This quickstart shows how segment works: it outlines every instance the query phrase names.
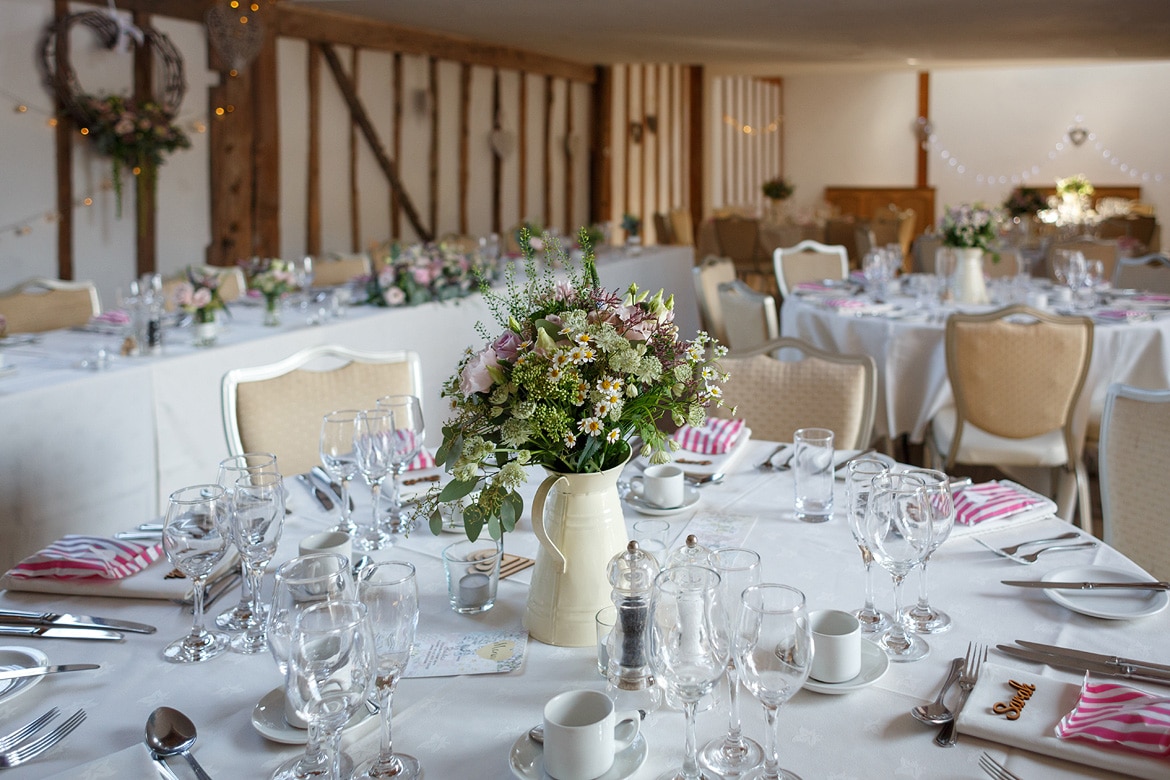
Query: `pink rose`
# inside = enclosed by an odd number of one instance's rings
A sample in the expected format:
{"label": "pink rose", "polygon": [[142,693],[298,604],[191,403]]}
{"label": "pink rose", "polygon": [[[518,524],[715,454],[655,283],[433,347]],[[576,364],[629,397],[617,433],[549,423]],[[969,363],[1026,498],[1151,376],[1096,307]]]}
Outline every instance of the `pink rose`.
{"label": "pink rose", "polygon": [[192,304],[193,289],[190,284],[183,282],[176,286],[174,294],[175,304],[181,307],[188,307]]}
{"label": "pink rose", "polygon": [[501,335],[492,346],[498,358],[508,362],[513,362],[519,354],[521,342],[520,336],[512,331],[508,330]]}
{"label": "pink rose", "polygon": [[477,354],[465,365],[460,377],[460,391],[466,396],[476,393],[489,391],[493,385],[493,381],[488,369],[498,367],[499,365],[496,353],[492,347],[488,347]]}
{"label": "pink rose", "polygon": [[198,309],[204,308],[206,306],[211,303],[212,298],[211,291],[206,288],[200,288],[194,292],[191,302],[192,306]]}
{"label": "pink rose", "polygon": [[395,306],[400,305],[405,302],[406,297],[404,291],[397,287],[389,287],[383,294],[383,299],[388,306]]}
{"label": "pink rose", "polygon": [[435,275],[429,267],[417,266],[410,269],[415,282],[423,286],[429,285]]}

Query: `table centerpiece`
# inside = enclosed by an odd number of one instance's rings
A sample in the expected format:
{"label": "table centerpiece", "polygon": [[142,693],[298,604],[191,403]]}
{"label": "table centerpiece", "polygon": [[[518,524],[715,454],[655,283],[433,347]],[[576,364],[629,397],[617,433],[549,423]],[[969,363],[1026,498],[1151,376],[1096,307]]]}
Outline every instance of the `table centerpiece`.
{"label": "table centerpiece", "polygon": [[542,466],[548,475],[537,491],[532,508],[533,529],[540,542],[524,622],[532,638],[554,645],[585,646],[596,642],[594,614],[611,601],[605,566],[628,542],[616,484],[636,436],[651,463],[667,462],[676,446],[668,432],[683,424],[702,425],[708,406],[722,404],[722,384],[728,378],[716,362],[727,350],[702,331],[691,341],[681,339],[674,321],[673,298],[629,287],[623,297],[600,286],[591,243],[584,230],[578,238],[584,250],[578,267],[555,239],[546,243],[544,262],[539,269],[529,232],[520,236],[526,281],[520,286],[510,266],[502,290],[482,289],[499,329],[493,334],[481,322],[477,329],[488,346],[467,353],[442,390],[453,409],[435,459],[455,478],[442,488],[433,488],[419,504],[416,515],[427,518],[434,534],[442,529],[441,505],[459,504],[467,536],[474,541],[485,529],[498,541],[519,522],[525,504],[517,490],[527,481],[527,466]]}
{"label": "table centerpiece", "polygon": [[972,304],[986,304],[988,299],[983,270],[983,257],[998,236],[997,224],[999,220],[997,211],[979,202],[947,208],[941,222],[942,244],[955,252],[956,260],[954,275],[953,294],[956,302]]}
{"label": "table centerpiece", "polygon": [[217,342],[218,329],[216,317],[218,310],[226,310],[226,305],[220,294],[221,276],[216,268],[189,266],[186,272],[187,280],[177,285],[174,294],[175,304],[194,317],[194,345],[198,347],[212,346]]}
{"label": "table centerpiece", "polygon": [[277,326],[281,324],[280,301],[284,295],[299,288],[298,279],[291,262],[274,258],[252,260],[246,270],[249,288],[260,293],[265,302],[264,326]]}

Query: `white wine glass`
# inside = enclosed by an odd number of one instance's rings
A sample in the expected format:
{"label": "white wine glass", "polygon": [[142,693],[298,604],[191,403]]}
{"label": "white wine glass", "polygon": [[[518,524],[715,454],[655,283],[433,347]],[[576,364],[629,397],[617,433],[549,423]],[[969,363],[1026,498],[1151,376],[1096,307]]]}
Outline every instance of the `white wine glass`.
{"label": "white wine glass", "polygon": [[721,599],[720,576],[710,568],[692,565],[682,565],[661,571],[655,579],[650,602],[649,625],[649,648],[651,665],[656,677],[663,680],[674,700],[681,703],[686,718],[684,759],[682,768],[661,773],[658,780],[698,780],[703,777],[699,769],[696,733],[696,714],[698,701],[713,689],[726,670],[729,647],[727,615]]}
{"label": "white wine glass", "polygon": [[[729,647],[727,653],[727,673],[729,696],[729,725],[725,735],[709,741],[700,751],[699,763],[721,777],[736,777],[757,766],[763,758],[763,750],[759,743],[743,735],[738,696],[739,681],[738,668],[734,654]],[[760,553],[744,548],[717,548],[708,554],[708,564],[720,577],[721,602],[730,610],[728,617],[730,627],[736,625],[740,602],[740,595],[747,588],[760,582],[761,576]]]}
{"label": "white wine glass", "polygon": [[366,702],[375,674],[374,643],[366,616],[366,607],[357,601],[324,601],[308,607],[298,616],[290,643],[286,683],[288,699],[299,716],[320,729],[328,758],[324,777],[330,780],[342,780],[340,741],[344,725]]}
{"label": "white wine glass", "polygon": [[[261,472],[241,477],[235,483],[231,519],[232,534],[241,556],[253,598],[253,614],[263,614],[260,599],[261,584],[264,573],[274,554],[282,533],[285,515],[284,487],[282,475],[270,472]],[[246,654],[262,653],[267,647],[265,621],[249,626],[232,640],[232,650]]]}
{"label": "white wine glass", "polygon": [[[282,678],[287,676],[289,650],[297,617],[306,608],[320,602],[353,600],[356,596],[351,566],[347,558],[339,554],[316,553],[296,557],[279,566],[275,574],[272,602],[269,612],[266,635],[270,649]],[[307,726],[306,746],[303,753],[279,766],[273,775],[271,780],[306,780],[323,776],[330,760],[324,747],[319,727],[310,722]],[[286,709],[286,717],[294,710],[291,704]],[[348,759],[342,755],[343,764]]]}
{"label": "white wine glass", "polygon": [[853,613],[858,618],[863,633],[873,634],[887,630],[891,622],[888,616],[876,608],[874,598],[873,569],[874,559],[865,542],[864,524],[868,502],[874,478],[889,473],[888,464],[875,458],[861,458],[850,462],[847,468],[847,479],[848,521],[851,532],[861,554],[864,568],[864,606]]}
{"label": "white wine glass", "polygon": [[[264,452],[247,452],[221,460],[218,464],[216,482],[226,490],[228,502],[234,500],[234,485],[241,476],[262,472],[278,473],[277,460],[275,454]],[[232,632],[244,631],[250,627],[263,624],[266,619],[266,606],[253,597],[246,570],[241,559],[241,594],[239,602],[233,607],[219,614],[214,621],[218,628]]]}
{"label": "white wine glass", "polygon": [[229,646],[226,634],[206,630],[204,626],[204,585],[210,573],[225,555],[229,542],[227,492],[219,485],[205,484],[182,488],[170,494],[162,535],[163,549],[170,563],[191,580],[194,596],[194,617],[191,631],[183,638],[168,645],[163,653],[165,659],[174,663],[192,663],[207,660],[223,652]]}
{"label": "white wine glass", "polygon": [[913,567],[920,564],[929,551],[932,535],[933,524],[922,480],[912,475],[891,473],[874,478],[865,520],[865,542],[875,560],[889,572],[894,584],[895,614],[890,627],[876,639],[891,661],[906,662],[919,660],[929,655],[930,647],[922,638],[907,633],[904,622],[902,588],[906,576]]}
{"label": "white wine glass", "polygon": [[357,536],[358,528],[352,519],[351,501],[349,493],[349,483],[359,472],[355,443],[356,422],[360,412],[356,410],[338,410],[327,413],[323,418],[320,436],[319,450],[323,466],[331,479],[340,485],[340,520],[331,530],[347,533],[351,538]]}
{"label": "white wine glass", "polygon": [[803,592],[786,585],[769,583],[749,587],[743,592],[734,641],[735,653],[744,685],[761,703],[765,711],[766,722],[764,764],[743,777],[752,780],[759,778],[770,780],[800,780],[799,776],[780,767],[778,751],[778,709],[802,687],[807,679],[813,654],[812,639]]}
{"label": "white wine glass", "polygon": [[412,395],[386,395],[376,401],[377,408],[392,412],[393,429],[390,458],[392,471],[392,478],[387,521],[387,529],[391,534],[406,533],[413,529],[414,521],[410,513],[402,510],[400,494],[402,476],[411,462],[420,453],[425,437],[425,424],[419,398]]}
{"label": "white wine glass", "polygon": [[932,523],[932,532],[930,545],[922,561],[919,578],[919,595],[916,605],[907,610],[905,620],[907,627],[916,633],[925,634],[942,633],[952,628],[952,620],[948,614],[932,606],[929,601],[927,572],[930,559],[935,551],[948,539],[954,524],[956,511],[949,477],[941,471],[929,469],[911,469],[904,472],[922,479]]}
{"label": "white wine glass", "polygon": [[390,543],[390,537],[380,526],[380,496],[382,483],[391,471],[391,440],[393,436],[393,418],[391,412],[381,409],[359,411],[355,426],[355,439],[354,444],[359,470],[371,488],[372,508],[371,524],[363,530],[356,541],[358,548],[366,550],[381,549]]}
{"label": "white wine glass", "polygon": [[376,684],[381,723],[380,751],[377,757],[357,767],[354,773],[354,780],[376,780],[382,778],[393,778],[397,780],[417,780],[421,775],[421,764],[414,756],[394,751],[391,726],[393,695],[409,661],[415,638],[419,616],[418,592],[415,569],[410,563],[393,561],[375,564],[362,570],[358,584],[359,600],[366,606],[369,624],[376,648]]}

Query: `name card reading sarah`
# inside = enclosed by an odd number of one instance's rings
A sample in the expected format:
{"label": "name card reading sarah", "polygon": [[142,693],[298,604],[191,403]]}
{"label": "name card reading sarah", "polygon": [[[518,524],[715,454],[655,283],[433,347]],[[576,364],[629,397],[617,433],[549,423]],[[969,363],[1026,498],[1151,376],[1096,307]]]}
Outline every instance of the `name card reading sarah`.
{"label": "name card reading sarah", "polygon": [[1018,682],[1014,680],[1009,680],[1008,685],[1016,692],[1008,703],[996,702],[991,709],[997,714],[1003,714],[1009,720],[1018,720],[1026,704],[1036,689],[1035,685]]}

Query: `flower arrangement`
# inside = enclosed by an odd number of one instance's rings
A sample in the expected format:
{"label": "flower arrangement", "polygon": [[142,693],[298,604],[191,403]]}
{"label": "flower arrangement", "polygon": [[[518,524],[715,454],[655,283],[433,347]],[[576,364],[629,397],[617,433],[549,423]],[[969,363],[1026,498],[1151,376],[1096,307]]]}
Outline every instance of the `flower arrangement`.
{"label": "flower arrangement", "polygon": [[1057,194],[1062,197],[1069,195],[1075,196],[1079,198],[1089,197],[1093,195],[1095,191],[1092,185],[1084,174],[1076,174],[1076,175],[1057,180],[1056,185]]}
{"label": "flower arrangement", "polygon": [[512,236],[515,247],[520,247],[523,234],[527,233],[530,242],[536,251],[541,251],[544,247],[544,229],[540,224],[535,222],[526,220],[515,228]]}
{"label": "flower arrangement", "polygon": [[219,292],[221,280],[218,270],[214,268],[189,266],[186,273],[187,281],[181,283],[175,288],[174,298],[176,305],[185,311],[194,315],[195,321],[199,323],[209,323],[215,321],[216,312],[221,309],[226,311],[226,306]]}
{"label": "flower arrangement", "polygon": [[637,237],[640,233],[641,223],[641,219],[633,214],[627,213],[623,213],[621,224],[622,230],[625,231],[628,237],[633,238]]}
{"label": "flower arrangement", "polygon": [[579,268],[569,261],[558,241],[548,249],[567,270],[567,278],[556,280],[547,259],[540,273],[528,234],[521,236],[527,282],[519,288],[509,267],[503,293],[484,292],[500,330],[492,334],[481,322],[477,329],[488,345],[467,353],[443,387],[454,414],[443,428],[443,441],[435,457],[455,478],[444,487],[431,490],[415,510],[418,517],[428,517],[434,534],[441,530],[440,504],[460,503],[467,537],[475,540],[485,525],[495,540],[514,527],[524,508],[518,489],[527,479],[525,467],[536,464],[561,473],[600,472],[622,464],[630,455],[630,438],[640,436],[644,454],[654,463],[666,462],[674,445],[662,428],[685,424],[702,425],[708,406],[722,404],[722,384],[727,378],[715,361],[727,351],[702,331],[692,342],[681,339],[674,321],[673,300],[661,291],[652,296],[632,285],[623,296],[600,287],[592,249],[585,234],[579,237],[585,249]]}
{"label": "flower arrangement", "polygon": [[367,303],[380,306],[416,305],[420,303],[464,297],[478,289],[481,279],[490,269],[476,254],[465,254],[452,246],[443,244],[419,244],[404,246],[391,243],[374,252],[375,263],[380,269],[365,281]]}
{"label": "flower arrangement", "polygon": [[784,200],[792,196],[796,187],[781,175],[763,182],[762,191],[765,197],[774,200]]}
{"label": "flower arrangement", "polygon": [[288,293],[299,289],[300,285],[292,263],[277,258],[254,258],[251,262],[243,263],[249,289],[257,292],[265,298],[267,312],[274,313],[281,298]]}
{"label": "flower arrangement", "polygon": [[83,125],[99,152],[110,157],[113,165],[113,181],[119,218],[122,204],[121,171],[126,167],[137,175],[156,176],[158,167],[164,162],[164,155],[191,146],[188,135],[174,122],[174,117],[156,103],[149,101],[138,104],[133,100],[117,95],[98,96],[84,95],[80,101],[86,120]]}
{"label": "flower arrangement", "polygon": [[997,237],[997,225],[999,218],[997,212],[981,203],[974,204],[963,204],[958,207],[948,207],[941,221],[941,229],[944,246],[960,248],[977,248],[988,252],[991,245]]}
{"label": "flower arrangement", "polygon": [[1013,217],[1021,217],[1034,215],[1041,210],[1047,208],[1047,200],[1039,189],[1028,187],[1016,187],[1011,193],[1003,205],[1004,210]]}

